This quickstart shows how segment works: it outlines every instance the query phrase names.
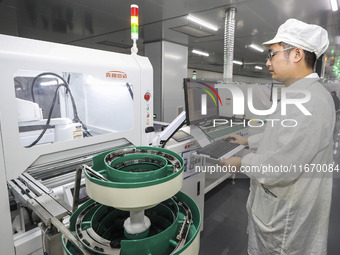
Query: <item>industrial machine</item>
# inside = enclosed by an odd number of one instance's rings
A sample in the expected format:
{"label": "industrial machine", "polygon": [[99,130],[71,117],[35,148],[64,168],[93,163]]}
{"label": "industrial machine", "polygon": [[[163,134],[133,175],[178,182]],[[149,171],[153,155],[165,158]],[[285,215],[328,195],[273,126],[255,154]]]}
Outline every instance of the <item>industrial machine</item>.
{"label": "industrial machine", "polygon": [[66,254],[198,254],[199,244],[200,213],[193,199],[180,192],[184,174],[184,161],[178,154],[166,149],[148,146],[156,139],[153,126],[153,75],[151,65],[147,58],[139,56],[135,52],[130,55],[120,54],[8,36],[0,35],[0,62],[5,63],[0,71],[2,86],[0,97],[0,160],[1,200],[2,249],[5,254],[60,254],[63,240]]}

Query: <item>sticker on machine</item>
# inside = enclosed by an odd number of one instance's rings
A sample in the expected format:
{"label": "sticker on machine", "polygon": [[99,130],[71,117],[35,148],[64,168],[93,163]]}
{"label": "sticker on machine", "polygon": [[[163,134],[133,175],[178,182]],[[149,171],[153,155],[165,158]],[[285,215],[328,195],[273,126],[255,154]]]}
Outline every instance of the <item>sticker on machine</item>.
{"label": "sticker on machine", "polygon": [[108,78],[119,79],[127,79],[127,74],[125,72],[119,71],[109,71],[106,73],[106,77]]}
{"label": "sticker on machine", "polygon": [[82,129],[77,130],[73,131],[73,137],[74,139],[78,139],[83,138],[83,136]]}

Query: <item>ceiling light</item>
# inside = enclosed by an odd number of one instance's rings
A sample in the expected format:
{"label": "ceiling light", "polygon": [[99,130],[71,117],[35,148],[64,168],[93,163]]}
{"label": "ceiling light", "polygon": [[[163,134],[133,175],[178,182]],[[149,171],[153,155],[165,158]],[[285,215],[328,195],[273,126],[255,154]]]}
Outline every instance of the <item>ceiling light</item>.
{"label": "ceiling light", "polygon": [[255,69],[261,70],[264,69],[260,66],[255,66]]}
{"label": "ceiling light", "polygon": [[197,50],[193,49],[195,50],[191,50],[193,51],[191,52],[199,55],[202,55],[208,57],[209,55],[209,53],[204,52]]}
{"label": "ceiling light", "polygon": [[238,65],[242,65],[243,63],[241,61],[233,60],[233,63]]}
{"label": "ceiling light", "polygon": [[337,0],[330,0],[331,4],[332,11],[334,11],[334,12],[338,10],[338,5]]}
{"label": "ceiling light", "polygon": [[214,31],[217,31],[218,29],[217,27],[207,22],[193,16],[189,14],[187,17],[188,20],[189,18],[189,20],[194,22],[200,25],[210,29]]}
{"label": "ceiling light", "polygon": [[251,44],[250,47],[258,51],[263,52],[264,52],[264,49],[261,47],[257,45],[253,44]]}

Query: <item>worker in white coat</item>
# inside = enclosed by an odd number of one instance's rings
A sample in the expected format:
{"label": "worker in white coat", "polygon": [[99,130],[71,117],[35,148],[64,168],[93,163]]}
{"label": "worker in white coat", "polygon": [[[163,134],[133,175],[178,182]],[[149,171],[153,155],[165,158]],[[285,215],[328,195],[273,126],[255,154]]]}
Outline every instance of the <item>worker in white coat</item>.
{"label": "worker in white coat", "polygon": [[[329,44],[327,31],[318,26],[308,24],[294,19],[290,19],[280,26],[276,35],[272,40],[264,43],[269,49],[268,58],[266,63],[273,79],[280,81],[293,93],[286,93],[292,101],[304,98],[306,102],[300,105],[289,104],[284,115],[280,103],[274,113],[267,117],[278,121],[268,123],[264,132],[247,138],[235,135],[229,135],[235,138],[235,143],[248,144],[250,148],[257,148],[256,152],[248,154],[243,157],[233,157],[221,160],[222,164],[235,166],[250,177],[250,194],[247,202],[248,220],[248,254],[253,255],[326,255],[332,188],[332,171],[338,167],[333,165],[333,154],[334,104],[332,98],[327,90],[318,82],[319,78],[317,74],[313,73],[315,60],[325,52]],[[282,120],[291,121],[288,125],[282,125]]]}

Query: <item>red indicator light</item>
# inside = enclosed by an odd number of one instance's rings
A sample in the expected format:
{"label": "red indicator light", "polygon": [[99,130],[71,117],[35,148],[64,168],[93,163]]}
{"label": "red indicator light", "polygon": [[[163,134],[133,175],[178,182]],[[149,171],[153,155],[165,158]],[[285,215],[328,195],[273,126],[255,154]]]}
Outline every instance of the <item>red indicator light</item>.
{"label": "red indicator light", "polygon": [[151,97],[152,96],[148,93],[147,92],[144,96],[144,99],[147,101],[149,101]]}
{"label": "red indicator light", "polygon": [[138,16],[138,6],[136,5],[131,5],[131,16]]}

